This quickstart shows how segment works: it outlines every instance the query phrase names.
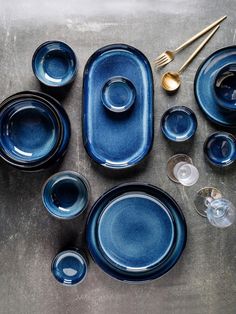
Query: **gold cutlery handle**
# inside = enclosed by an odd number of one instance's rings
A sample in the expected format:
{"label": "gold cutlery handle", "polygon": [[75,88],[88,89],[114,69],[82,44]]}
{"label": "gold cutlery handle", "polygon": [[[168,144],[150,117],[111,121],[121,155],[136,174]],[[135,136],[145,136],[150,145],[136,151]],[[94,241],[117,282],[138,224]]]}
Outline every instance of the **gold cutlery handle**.
{"label": "gold cutlery handle", "polygon": [[191,62],[195,57],[201,50],[206,44],[215,33],[218,29],[220,27],[218,24],[218,26],[213,29],[213,30],[206,38],[197,48],[186,61],[181,67],[178,72],[178,73],[182,73],[185,69]]}
{"label": "gold cutlery handle", "polygon": [[192,37],[176,49],[175,50],[174,52],[176,53],[188,46],[190,44],[197,39],[206,33],[217,25],[225,19],[228,17],[226,15],[217,20],[207,27]]}

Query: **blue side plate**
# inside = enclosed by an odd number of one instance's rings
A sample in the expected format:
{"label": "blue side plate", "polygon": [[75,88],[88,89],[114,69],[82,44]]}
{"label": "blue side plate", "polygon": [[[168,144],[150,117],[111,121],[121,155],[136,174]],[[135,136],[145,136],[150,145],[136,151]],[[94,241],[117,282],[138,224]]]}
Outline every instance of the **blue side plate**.
{"label": "blue side plate", "polygon": [[193,111],[187,107],[183,106],[174,106],[166,111],[163,115],[161,121],[161,129],[165,137],[170,140],[176,142],[182,142],[187,140],[194,136],[195,133],[197,128],[197,119]]}
{"label": "blue side plate", "polygon": [[236,111],[231,110],[227,110],[232,106],[232,101],[234,101],[232,97],[232,89],[234,84],[234,80],[227,80],[227,84],[231,84],[230,91],[228,88],[228,93],[225,92],[225,84],[221,85],[219,89],[217,80],[221,72],[227,72],[227,68],[229,67],[233,68],[236,63],[236,46],[229,46],[231,47],[226,47],[219,50],[210,55],[200,66],[195,76],[194,87],[195,97],[199,106],[210,120],[216,124],[225,126],[230,127],[236,127]]}
{"label": "blue side plate", "polygon": [[95,262],[108,274],[120,280],[131,282],[135,282],[151,280],[159,277],[170,270],[175,264],[179,258],[185,246],[187,234],[185,219],[180,209],[174,200],[165,192],[154,186],[147,184],[130,183],[121,185],[114,188],[105,193],[94,205],[89,216],[87,223],[87,241],[89,250]]}
{"label": "blue side plate", "polygon": [[224,167],[229,165],[233,163],[236,159],[236,138],[232,135],[230,133],[224,132],[216,132],[212,134],[206,139],[206,140],[204,144],[204,152],[205,156],[210,163],[216,166],[220,167]]}
{"label": "blue side plate", "polygon": [[93,54],[88,61],[85,68],[83,82],[83,135],[84,145],[88,154],[94,161],[103,166],[115,169],[126,168],[135,165],[143,159],[151,149],[153,141],[153,79],[150,65],[147,59],[141,52],[134,48],[123,44],[113,44],[100,49]]}

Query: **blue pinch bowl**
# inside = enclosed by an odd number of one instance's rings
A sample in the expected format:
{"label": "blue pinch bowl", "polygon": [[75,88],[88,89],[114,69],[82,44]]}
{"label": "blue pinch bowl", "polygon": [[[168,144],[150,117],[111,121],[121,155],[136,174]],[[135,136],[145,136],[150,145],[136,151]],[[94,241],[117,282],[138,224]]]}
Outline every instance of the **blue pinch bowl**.
{"label": "blue pinch bowl", "polygon": [[55,174],[50,177],[46,182],[43,187],[42,192],[42,196],[43,204],[50,214],[57,218],[64,219],[70,219],[74,218],[78,216],[85,210],[87,206],[89,201],[90,187],[88,181],[81,175],[73,171],[63,171]]}
{"label": "blue pinch bowl", "polygon": [[164,136],[168,139],[175,142],[181,142],[186,141],[193,137],[197,129],[197,120],[196,116],[193,111],[189,108],[184,106],[174,106],[166,111],[163,115],[161,119],[161,129]]}
{"label": "blue pinch bowl", "polygon": [[76,76],[77,70],[77,62],[75,54],[73,50],[66,43],[59,41],[47,41],[39,46],[36,50],[33,56],[32,61],[32,68],[35,75],[41,83],[47,86],[52,87],[61,87],[66,85],[72,82]]}
{"label": "blue pinch bowl", "polygon": [[236,110],[236,63],[233,63],[223,67],[219,72],[216,77],[214,86],[215,92],[218,102],[219,105],[225,109],[230,110]]}
{"label": "blue pinch bowl", "polygon": [[39,161],[46,158],[50,155],[55,148],[59,140],[60,134],[60,126],[53,112],[42,103],[36,100],[21,100],[23,101],[12,103],[1,112],[0,119],[1,128],[0,135],[1,133],[0,141],[2,149],[5,153],[8,156],[15,161],[22,163],[31,163]]}
{"label": "blue pinch bowl", "polygon": [[225,167],[231,165],[236,159],[236,138],[232,135],[230,133],[224,132],[216,132],[212,134],[205,141],[203,150],[206,158],[212,165],[220,167]]}
{"label": "blue pinch bowl", "polygon": [[87,274],[87,271],[88,267],[86,259],[76,250],[65,250],[56,255],[52,262],[51,267],[51,271],[55,279],[60,283],[66,286],[72,286],[81,283],[85,278]]}
{"label": "blue pinch bowl", "polygon": [[101,94],[101,98],[102,102],[107,109],[114,112],[123,112],[128,110],[133,104],[135,100],[136,92],[135,88],[132,82],[126,78],[119,76],[110,79],[105,83],[102,89]]}

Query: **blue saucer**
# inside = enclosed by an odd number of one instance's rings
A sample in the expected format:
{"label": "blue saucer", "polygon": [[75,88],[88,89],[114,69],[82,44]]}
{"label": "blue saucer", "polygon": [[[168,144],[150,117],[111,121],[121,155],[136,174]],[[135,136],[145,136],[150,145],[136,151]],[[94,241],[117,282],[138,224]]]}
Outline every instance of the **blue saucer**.
{"label": "blue saucer", "polygon": [[122,112],[126,111],[133,105],[135,98],[135,88],[132,83],[128,79],[121,77],[112,77],[114,78],[108,80],[104,85],[103,90],[102,88],[101,98],[103,103],[106,108],[114,112]]}
{"label": "blue saucer", "polygon": [[45,207],[51,215],[57,218],[64,219],[71,219],[76,217],[80,215],[86,208],[88,204],[89,198],[89,193],[90,189],[89,184],[85,178],[81,175],[75,172],[71,171],[63,171],[57,173],[53,175],[48,179],[44,185],[42,192],[42,199]]}
{"label": "blue saucer", "polygon": [[44,84],[51,87],[60,87],[68,84],[72,82],[76,76],[77,70],[77,63],[75,54],[71,48],[66,44],[62,42],[58,41],[48,41],[39,46],[36,50],[33,56],[32,61],[32,65],[33,71],[36,77]]}
{"label": "blue saucer", "polygon": [[205,156],[210,163],[216,166],[220,167],[224,167],[229,165],[233,163],[236,159],[236,138],[232,135],[226,132],[216,132],[212,134],[206,139],[206,140],[204,144],[204,152]]}
{"label": "blue saucer", "polygon": [[68,250],[60,252],[57,256],[56,254],[56,256],[52,262],[51,269],[53,275],[56,280],[60,283],[66,286],[72,286],[81,283],[85,278],[87,274],[87,263],[83,256],[76,250]]}
{"label": "blue saucer", "polygon": [[120,280],[131,282],[135,282],[151,280],[159,277],[170,270],[176,263],[182,253],[185,246],[186,238],[186,226],[184,218],[178,206],[172,198],[166,193],[157,187],[147,184],[130,183],[118,186],[110,190],[100,197],[93,207],[89,216],[87,223],[87,242],[89,250],[95,262],[108,274]]}
{"label": "blue saucer", "polygon": [[197,127],[197,119],[193,111],[190,109],[184,106],[176,106],[167,110],[163,115],[161,121],[161,129],[165,137],[170,140],[176,142],[182,142],[187,140],[191,138],[195,134]]}
{"label": "blue saucer", "polygon": [[[231,47],[226,47],[219,50],[210,55],[200,66],[195,76],[194,87],[195,96],[198,104],[203,111],[210,120],[215,123],[221,125],[231,127],[236,127],[236,111],[229,110],[225,110],[222,106],[222,101],[219,101],[216,92],[215,86],[217,77],[222,69],[228,66],[236,63],[236,46],[229,46]],[[221,95],[221,100],[226,96],[223,86],[220,87],[221,91],[217,90]],[[225,105],[225,98],[224,103]]]}

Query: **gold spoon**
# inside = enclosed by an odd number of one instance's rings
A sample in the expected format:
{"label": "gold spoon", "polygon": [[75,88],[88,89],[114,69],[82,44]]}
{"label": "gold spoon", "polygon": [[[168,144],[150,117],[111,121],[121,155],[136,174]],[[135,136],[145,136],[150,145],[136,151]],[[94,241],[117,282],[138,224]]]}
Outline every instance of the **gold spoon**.
{"label": "gold spoon", "polygon": [[213,29],[213,30],[207,37],[197,48],[192,54],[181,67],[177,72],[167,72],[162,76],[161,80],[161,84],[162,88],[168,92],[173,92],[177,91],[181,84],[181,79],[180,77],[182,73],[195,57],[201,50],[206,44],[218,29],[220,27],[218,24],[218,26]]}

